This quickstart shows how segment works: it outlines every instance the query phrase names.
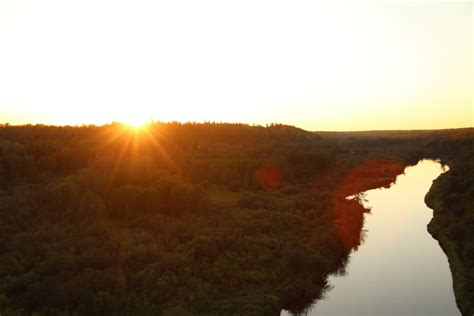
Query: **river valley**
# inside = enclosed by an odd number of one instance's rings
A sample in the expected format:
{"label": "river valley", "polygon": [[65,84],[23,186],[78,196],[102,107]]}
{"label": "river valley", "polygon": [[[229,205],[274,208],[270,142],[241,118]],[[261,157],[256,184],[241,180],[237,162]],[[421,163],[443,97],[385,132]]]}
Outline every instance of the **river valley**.
{"label": "river valley", "polygon": [[[315,302],[306,310],[305,315],[320,316],[352,315],[363,316],[379,315],[394,316],[443,316],[460,315],[455,302],[453,291],[452,278],[447,258],[436,240],[431,237],[426,228],[432,217],[432,210],[425,205],[424,198],[434,180],[445,170],[438,162],[430,160],[422,160],[415,166],[405,168],[404,174],[400,175],[390,188],[382,188],[368,191],[363,194],[364,206],[372,210],[365,217],[364,231],[365,239],[358,249],[352,252],[344,273],[329,277],[330,288],[321,300]],[[289,315],[285,310],[280,315]]]}

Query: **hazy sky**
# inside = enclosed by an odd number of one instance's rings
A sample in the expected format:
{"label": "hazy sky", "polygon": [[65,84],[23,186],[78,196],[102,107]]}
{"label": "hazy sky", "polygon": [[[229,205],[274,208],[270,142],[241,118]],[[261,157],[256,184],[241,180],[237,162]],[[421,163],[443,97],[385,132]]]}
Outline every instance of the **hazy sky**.
{"label": "hazy sky", "polygon": [[440,128],[473,126],[473,27],[473,2],[391,1],[353,1],[349,2],[321,1],[192,1],[0,0],[0,122],[20,123],[35,122],[62,124],[101,123],[117,120],[143,122],[150,119],[196,121],[239,121],[262,124],[273,122],[288,123],[311,130],[334,130]]}

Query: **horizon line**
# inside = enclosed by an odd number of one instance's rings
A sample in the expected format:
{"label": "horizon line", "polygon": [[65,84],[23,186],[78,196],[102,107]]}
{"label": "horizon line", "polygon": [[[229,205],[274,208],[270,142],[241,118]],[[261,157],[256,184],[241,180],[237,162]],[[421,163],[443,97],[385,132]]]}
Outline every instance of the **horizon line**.
{"label": "horizon line", "polygon": [[[375,129],[353,130],[310,130],[290,124],[279,122],[274,122],[262,124],[258,123],[233,122],[229,121],[189,121],[171,120],[165,121],[161,120],[149,119],[151,120],[140,125],[145,126],[150,125],[179,123],[181,125],[190,124],[201,125],[208,124],[223,125],[225,124],[244,125],[252,127],[260,127],[267,128],[277,126],[283,126],[297,128],[309,132],[336,133],[347,133],[351,132],[355,133],[366,132],[403,132],[426,131],[460,130],[465,129],[473,129],[474,126],[438,128],[423,128],[419,129],[415,128],[407,129]],[[71,127],[75,128],[88,127],[103,127],[117,124],[130,126],[131,124],[121,121],[112,121],[102,124],[87,123],[75,124],[59,124],[37,123],[23,123],[19,124],[15,123],[5,122],[0,123],[0,127],[4,128],[7,127],[25,127],[34,126],[57,127]]]}

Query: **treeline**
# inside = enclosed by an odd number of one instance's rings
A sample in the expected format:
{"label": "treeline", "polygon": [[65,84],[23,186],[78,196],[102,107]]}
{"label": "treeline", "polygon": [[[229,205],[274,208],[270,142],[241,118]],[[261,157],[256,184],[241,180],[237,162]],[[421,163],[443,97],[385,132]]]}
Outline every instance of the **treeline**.
{"label": "treeline", "polygon": [[[323,143],[319,136],[292,127],[275,125],[267,128],[237,124],[195,124],[163,123],[152,125],[141,131],[132,131],[119,123],[99,128],[94,126],[84,127],[56,127],[38,126],[6,127],[0,128],[1,155],[0,174],[4,186],[26,179],[40,181],[42,176],[71,174],[82,168],[103,169],[118,163],[118,172],[127,172],[138,181],[145,181],[149,170],[165,170],[172,173],[176,173],[194,182],[207,182],[241,187],[255,185],[252,181],[254,169],[264,161],[281,165],[287,181],[294,180],[298,177],[320,171],[328,166],[335,151],[335,145],[329,142]],[[298,168],[290,167],[291,164],[297,164]]]}

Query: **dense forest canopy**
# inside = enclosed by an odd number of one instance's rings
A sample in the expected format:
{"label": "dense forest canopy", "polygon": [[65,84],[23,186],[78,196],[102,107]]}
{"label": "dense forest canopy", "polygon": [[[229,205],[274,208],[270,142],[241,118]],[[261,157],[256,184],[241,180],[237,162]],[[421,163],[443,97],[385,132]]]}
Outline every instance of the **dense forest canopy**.
{"label": "dense forest canopy", "polygon": [[471,311],[474,292],[474,212],[472,205],[474,200],[474,129],[368,133],[312,133],[290,126],[275,124],[265,127],[240,124],[174,123],[152,123],[138,129],[115,123],[103,126],[61,127],[37,125],[0,127],[0,309],[1,315],[54,314],[89,315],[176,315],[199,314],[274,315],[284,308],[297,312],[324,293],[329,273],[343,270],[350,251],[358,247],[362,239],[363,215],[366,211],[357,199],[347,200],[347,196],[372,188],[389,185],[404,168],[422,158],[440,158],[452,169],[436,183],[428,197],[435,209],[435,217],[429,231],[445,246],[455,278],[458,304],[464,311]]}

